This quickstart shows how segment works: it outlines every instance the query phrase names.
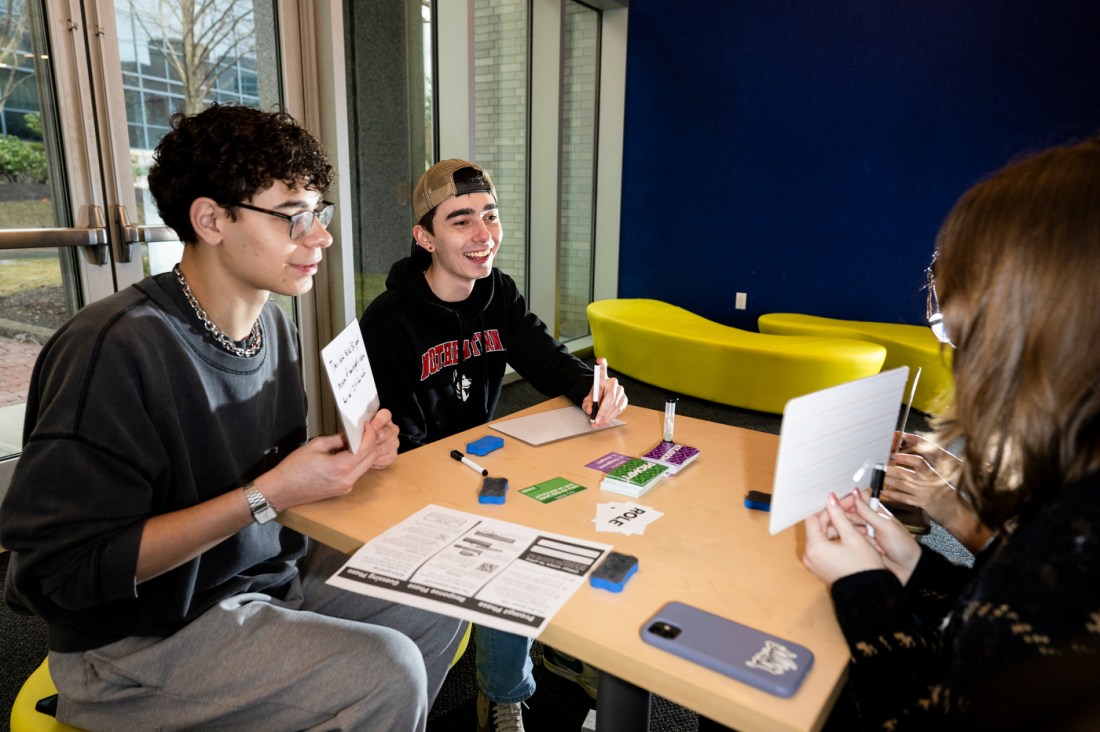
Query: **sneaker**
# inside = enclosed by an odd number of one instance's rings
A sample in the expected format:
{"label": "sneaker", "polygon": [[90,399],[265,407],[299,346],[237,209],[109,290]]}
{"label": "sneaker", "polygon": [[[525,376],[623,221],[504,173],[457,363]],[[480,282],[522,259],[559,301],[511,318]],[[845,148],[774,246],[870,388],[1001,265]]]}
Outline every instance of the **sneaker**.
{"label": "sneaker", "polygon": [[480,689],[477,702],[478,732],[524,732],[521,707],[521,703],[507,704],[499,704],[491,701]]}
{"label": "sneaker", "polygon": [[598,670],[576,658],[560,652],[548,646],[544,646],[543,653],[543,664],[548,670],[557,675],[580,685],[594,701],[597,697],[597,690]]}

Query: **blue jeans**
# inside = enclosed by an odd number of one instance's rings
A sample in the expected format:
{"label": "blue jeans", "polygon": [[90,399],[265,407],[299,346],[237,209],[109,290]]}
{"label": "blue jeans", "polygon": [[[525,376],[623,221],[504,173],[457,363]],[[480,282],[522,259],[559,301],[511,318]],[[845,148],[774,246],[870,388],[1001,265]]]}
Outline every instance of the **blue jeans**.
{"label": "blue jeans", "polygon": [[530,655],[532,639],[474,624],[476,647],[476,673],[478,686],[491,701],[500,704],[510,704],[524,701],[532,696],[535,690],[535,683],[532,672],[533,666]]}

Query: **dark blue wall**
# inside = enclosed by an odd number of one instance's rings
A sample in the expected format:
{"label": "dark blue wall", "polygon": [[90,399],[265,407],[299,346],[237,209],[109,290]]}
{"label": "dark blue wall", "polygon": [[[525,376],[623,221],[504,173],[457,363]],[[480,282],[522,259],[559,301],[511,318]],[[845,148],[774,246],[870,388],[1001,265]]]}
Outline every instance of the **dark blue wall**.
{"label": "dark blue wall", "polygon": [[[782,311],[891,322],[924,323],[923,273],[933,249],[935,233],[954,200],[975,181],[1023,152],[1100,132],[1100,2],[1013,0],[847,0],[630,0],[619,296],[659,298],[723,323],[754,330],[760,313]],[[734,311],[736,291],[748,292],[748,310]]]}

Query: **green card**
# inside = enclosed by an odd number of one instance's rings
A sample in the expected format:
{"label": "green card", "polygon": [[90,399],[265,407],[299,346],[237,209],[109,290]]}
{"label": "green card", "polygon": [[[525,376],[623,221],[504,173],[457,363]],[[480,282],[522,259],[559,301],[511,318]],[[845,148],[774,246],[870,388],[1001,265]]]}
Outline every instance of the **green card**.
{"label": "green card", "polygon": [[569,496],[586,488],[564,478],[558,477],[520,490],[521,493],[545,504]]}

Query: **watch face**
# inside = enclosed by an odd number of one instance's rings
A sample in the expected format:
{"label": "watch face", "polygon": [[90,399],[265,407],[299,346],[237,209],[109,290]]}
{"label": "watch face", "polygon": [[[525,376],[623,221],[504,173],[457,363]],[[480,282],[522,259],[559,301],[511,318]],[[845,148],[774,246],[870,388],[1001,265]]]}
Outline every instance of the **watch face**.
{"label": "watch face", "polygon": [[252,483],[248,483],[243,489],[254,519],[258,523],[262,524],[270,521],[276,518],[277,512],[275,508]]}

